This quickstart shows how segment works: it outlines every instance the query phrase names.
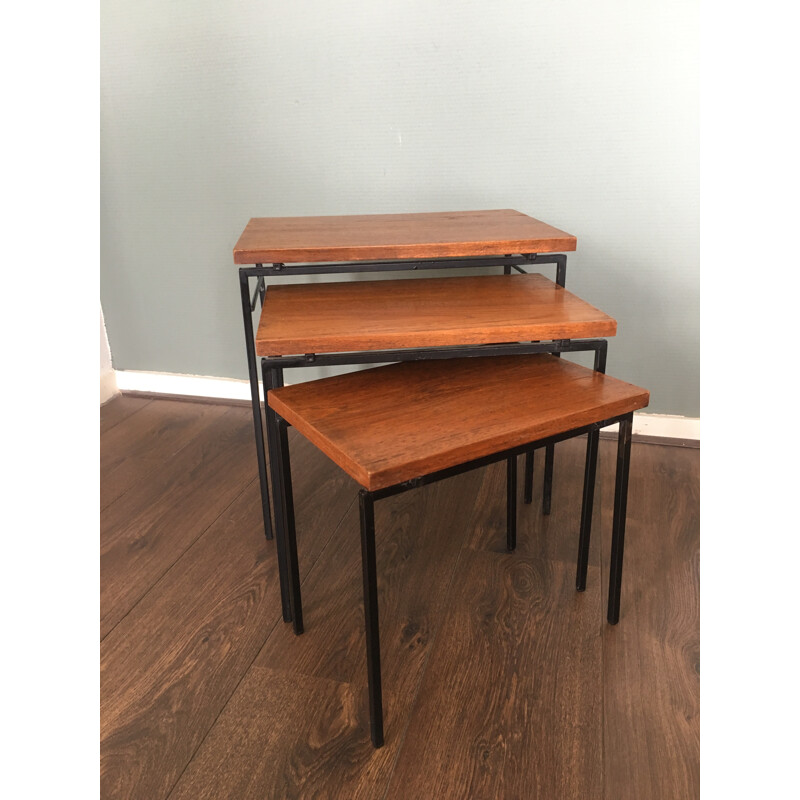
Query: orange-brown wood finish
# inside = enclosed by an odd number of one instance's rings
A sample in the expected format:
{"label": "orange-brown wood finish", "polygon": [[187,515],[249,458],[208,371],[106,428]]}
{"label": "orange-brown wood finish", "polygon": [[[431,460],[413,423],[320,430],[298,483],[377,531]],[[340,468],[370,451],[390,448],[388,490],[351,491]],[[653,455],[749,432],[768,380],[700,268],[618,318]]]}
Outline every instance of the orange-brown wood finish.
{"label": "orange-brown wood finish", "polygon": [[312,284],[274,285],[268,289],[256,337],[256,353],[263,356],[418,347],[429,347],[521,341],[614,336],[616,332],[615,320],[543,276],[519,274],[379,281],[358,281]]}
{"label": "orange-brown wood finish", "polygon": [[517,211],[501,210],[335,216],[254,218],[250,220],[234,248],[234,264],[276,263],[455,257],[572,251],[576,250],[576,237]]}
{"label": "orange-brown wood finish", "polygon": [[372,491],[647,406],[650,392],[546,353],[536,355],[407,362],[280,388],[267,394],[270,406],[368,490]]}

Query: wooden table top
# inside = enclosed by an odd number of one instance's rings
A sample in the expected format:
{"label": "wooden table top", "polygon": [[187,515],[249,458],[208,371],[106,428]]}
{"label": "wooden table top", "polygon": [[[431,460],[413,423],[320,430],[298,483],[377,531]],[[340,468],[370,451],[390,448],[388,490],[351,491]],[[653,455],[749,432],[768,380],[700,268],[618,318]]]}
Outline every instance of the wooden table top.
{"label": "wooden table top", "polygon": [[259,356],[266,356],[512,342],[613,336],[616,332],[615,320],[540,274],[504,275],[280,285],[269,286],[256,336],[256,351]]}
{"label": "wooden table top", "polygon": [[648,391],[548,354],[406,362],[279,388],[268,392],[269,405],[364,487],[372,491],[645,407],[649,401]]}
{"label": "wooden table top", "polygon": [[576,250],[576,237],[512,209],[498,210],[403,214],[254,218],[250,220],[234,248],[234,263],[239,264],[438,258],[571,251]]}

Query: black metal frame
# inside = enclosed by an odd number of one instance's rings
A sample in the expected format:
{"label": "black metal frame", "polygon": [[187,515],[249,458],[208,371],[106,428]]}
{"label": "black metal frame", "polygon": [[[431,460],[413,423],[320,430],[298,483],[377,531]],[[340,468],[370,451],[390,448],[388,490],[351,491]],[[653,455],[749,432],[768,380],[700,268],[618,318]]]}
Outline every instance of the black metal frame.
{"label": "black metal frame", "polygon": [[[279,528],[284,515],[273,509],[274,527],[271,519],[269,483],[271,483],[274,506],[277,485],[275,475],[268,481],[266,449],[272,454],[274,440],[278,433],[274,417],[265,405],[265,421],[262,417],[254,329],[252,315],[260,298],[262,308],[268,287],[264,279],[268,276],[280,276],[374,272],[502,267],[507,275],[513,270],[525,274],[524,266],[556,264],[556,284],[565,287],[567,259],[566,254],[528,254],[480,257],[346,262],[315,264],[294,264],[276,263],[239,267],[239,277],[260,489],[265,535],[268,540],[272,540],[274,528]],[[544,349],[520,351],[514,349],[514,345],[482,345],[486,352],[472,353],[473,348],[430,348],[423,350],[356,352],[344,354],[309,354],[269,359],[272,386],[283,386],[283,368],[330,364],[349,365],[364,363],[384,363],[388,361],[462,357],[469,355],[495,355],[516,352],[550,352],[557,353],[571,351],[570,347],[559,347],[565,342],[553,342]],[[281,579],[282,613],[286,621],[291,621],[291,610],[285,577],[286,565],[281,543],[282,538],[279,530],[276,543]],[[547,448],[545,469],[550,478],[545,484],[543,506],[549,514],[552,479],[553,449]],[[533,452],[526,457],[525,479],[526,483],[525,501],[529,503],[533,476]],[[409,358],[388,357],[391,353],[409,352]],[[255,289],[251,297],[249,279],[257,278]],[[267,383],[262,361],[262,379]]]}
{"label": "black metal frame", "polygon": [[516,355],[542,353],[557,354],[565,352],[595,352],[594,370],[604,372],[608,343],[606,339],[582,339],[578,340],[558,340],[543,342],[513,343],[490,345],[462,345],[432,348],[410,348],[356,352],[266,357],[261,358],[262,372],[265,368],[269,370],[315,366],[336,366],[369,363],[390,363],[407,361],[438,360],[473,357],[477,358],[505,355]]}
{"label": "black metal frame", "polygon": [[[617,422],[619,426],[607,619],[611,625],[619,621],[625,523],[631,446],[632,411],[624,414],[576,428],[551,437],[512,448],[374,491],[359,490],[362,555],[362,571],[371,740],[377,749],[384,743],[374,513],[374,502],[425,485],[504,460],[507,464],[507,550],[512,553],[516,546],[517,456],[530,451],[531,446],[544,447],[587,433],[587,450],[578,551],[576,589],[585,590],[592,518],[597,450],[600,429]],[[290,577],[289,593],[294,630],[299,636],[303,631],[302,610],[287,433],[288,422],[276,414],[278,429],[276,463],[280,465],[280,503],[275,504],[285,515],[283,541]]]}

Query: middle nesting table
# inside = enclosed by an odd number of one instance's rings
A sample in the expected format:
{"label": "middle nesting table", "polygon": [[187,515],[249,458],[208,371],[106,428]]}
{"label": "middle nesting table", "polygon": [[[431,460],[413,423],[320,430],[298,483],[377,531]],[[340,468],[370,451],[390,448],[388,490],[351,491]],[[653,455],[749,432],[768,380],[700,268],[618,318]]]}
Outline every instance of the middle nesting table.
{"label": "middle nesting table", "polygon": [[[266,393],[283,385],[283,368],[426,360],[518,354],[595,351],[594,370],[605,372],[606,338],[616,334],[616,320],[540,274],[505,275],[281,285],[267,287],[255,340],[256,353],[261,359]],[[276,412],[266,405],[267,429],[283,616],[285,621],[292,621],[285,543],[284,511],[281,501]],[[533,464],[530,454],[526,463],[526,501],[529,470]]]}
{"label": "middle nesting table", "polygon": [[617,321],[540,274],[526,274],[326,283],[269,286],[256,336],[256,351],[259,356],[465,345],[538,340],[554,340],[615,336]]}

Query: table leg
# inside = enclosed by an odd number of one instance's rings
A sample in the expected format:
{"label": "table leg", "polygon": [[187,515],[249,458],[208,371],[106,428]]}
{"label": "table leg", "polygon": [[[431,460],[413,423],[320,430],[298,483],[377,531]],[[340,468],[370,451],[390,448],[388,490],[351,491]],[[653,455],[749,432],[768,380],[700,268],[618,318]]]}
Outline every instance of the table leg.
{"label": "table leg", "polygon": [[517,455],[507,458],[507,550],[512,553],[516,547],[516,521],[517,477]]}
{"label": "table leg", "polygon": [[[277,459],[279,463],[280,481],[280,502],[283,512],[284,544],[291,614],[295,634],[299,635],[303,633],[303,619],[296,537],[291,472],[287,428],[287,423],[283,420],[278,420],[276,441]],[[276,499],[275,506],[280,505]]]}
{"label": "table leg", "polygon": [[[292,621],[292,615],[289,591],[289,582],[286,558],[285,540],[284,507],[281,501],[282,494],[281,461],[278,449],[279,434],[276,414],[265,401],[267,429],[267,442],[269,449],[269,459],[274,506],[276,537],[276,546],[283,621],[288,622]],[[261,360],[264,385],[264,395],[266,400],[270,389],[280,387],[282,383],[282,370],[269,368],[265,369]]]}
{"label": "table leg", "polygon": [[[543,514],[548,515],[551,513],[551,503],[554,463],[554,445],[550,444],[545,446],[545,464],[543,482],[543,503],[542,508]],[[552,354],[557,358],[561,357],[560,351]]]}
{"label": "table leg", "polygon": [[615,624],[619,621],[624,541],[627,501],[632,425],[632,413],[620,421],[619,427],[612,540],[610,564],[608,607],[607,619],[610,624]]}
{"label": "table leg", "polygon": [[[543,491],[543,514],[549,515],[551,511],[551,502],[554,462],[554,445],[547,445],[545,453],[545,465]],[[552,257],[557,266],[556,282],[560,287],[565,287],[566,278],[567,258],[566,254],[560,254]],[[560,353],[554,353],[555,357],[560,357]]]}
{"label": "table leg", "polygon": [[273,536],[270,514],[270,505],[267,481],[267,472],[264,439],[259,392],[259,384],[254,339],[249,289],[249,277],[244,271],[240,270],[240,286],[248,367],[254,423],[255,441],[257,457],[262,507],[263,520],[266,539],[271,540]]}
{"label": "table leg", "polygon": [[374,516],[374,502],[371,494],[362,488],[359,493],[361,532],[362,566],[368,681],[370,724],[371,739],[375,748],[380,748],[384,743],[378,610]]}
{"label": "table leg", "polygon": [[535,451],[532,449],[525,453],[524,482],[524,501],[527,505],[532,503],[533,476],[534,470],[534,455]]}
{"label": "table leg", "polygon": [[545,447],[545,462],[543,486],[543,514],[549,515],[551,511],[551,499],[553,478],[554,460],[554,445],[550,444]]}
{"label": "table leg", "polygon": [[577,566],[576,587],[578,591],[584,591],[586,587],[592,517],[599,439],[599,428],[594,427],[587,433],[587,443],[582,506]]}

